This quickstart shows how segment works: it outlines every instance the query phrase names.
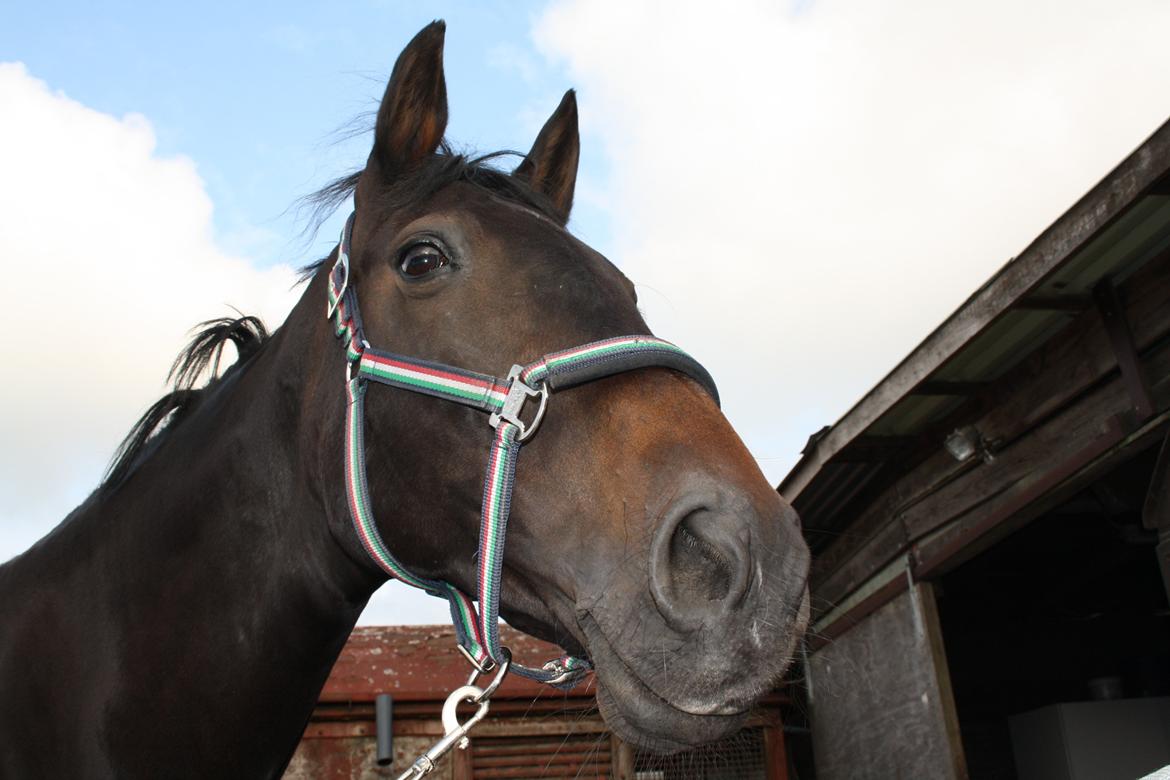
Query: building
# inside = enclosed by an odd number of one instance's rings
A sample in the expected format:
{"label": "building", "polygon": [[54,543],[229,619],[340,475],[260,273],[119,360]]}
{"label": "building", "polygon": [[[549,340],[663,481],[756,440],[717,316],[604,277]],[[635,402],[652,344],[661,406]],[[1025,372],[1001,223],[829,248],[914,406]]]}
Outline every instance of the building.
{"label": "building", "polygon": [[805,668],[817,777],[1136,777],[1170,761],[1170,447],[1166,443],[1170,420],[1170,123],[1166,124],[985,284],[838,422],[812,436],[802,458],[777,489],[798,509],[815,556],[810,589],[815,610]]}
{"label": "building", "polygon": [[[740,733],[704,751],[665,758],[640,754],[609,733],[596,708],[592,679],[570,691],[560,691],[511,674],[492,698],[489,715],[472,730],[469,749],[453,751],[429,777],[442,780],[563,778],[641,780],[784,780],[790,776],[779,709],[786,699],[780,694],[767,695]],[[408,627],[359,627],[352,633],[322,692],[319,703],[284,777],[288,780],[396,777],[444,734],[439,712],[448,694],[467,682],[470,666],[457,649],[451,626],[412,626]],[[559,649],[503,625],[500,639],[520,662],[537,665],[562,653]],[[375,698],[379,693],[392,695],[393,764],[388,767],[376,764]]]}

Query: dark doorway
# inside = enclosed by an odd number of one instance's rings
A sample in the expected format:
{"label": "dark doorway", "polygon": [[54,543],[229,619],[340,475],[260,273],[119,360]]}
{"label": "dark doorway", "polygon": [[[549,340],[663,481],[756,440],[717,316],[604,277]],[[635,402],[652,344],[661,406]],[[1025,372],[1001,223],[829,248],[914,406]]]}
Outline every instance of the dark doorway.
{"label": "dark doorway", "polygon": [[1141,510],[1157,453],[1153,447],[1118,467],[1054,509],[941,578],[938,584],[940,619],[970,778],[981,780],[1017,777],[1009,718],[1050,705],[1106,698],[1144,698],[1170,695],[1170,610],[1155,555],[1156,534],[1142,529]]}

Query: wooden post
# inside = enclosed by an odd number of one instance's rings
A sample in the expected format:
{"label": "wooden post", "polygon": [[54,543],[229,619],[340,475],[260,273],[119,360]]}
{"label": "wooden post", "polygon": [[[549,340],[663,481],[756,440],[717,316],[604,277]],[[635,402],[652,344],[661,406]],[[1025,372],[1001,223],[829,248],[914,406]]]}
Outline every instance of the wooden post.
{"label": "wooden post", "polygon": [[1168,600],[1170,602],[1170,434],[1168,434],[1161,447],[1143,506],[1142,518],[1144,527],[1158,532],[1158,543],[1155,550]]}
{"label": "wooden post", "polygon": [[473,780],[472,746],[470,744],[465,750],[456,749],[451,752],[453,773],[452,774],[453,780]]}
{"label": "wooden post", "polygon": [[770,724],[763,729],[765,773],[766,780],[788,780],[788,758],[784,738],[782,724],[778,722],[774,724]]}
{"label": "wooden post", "polygon": [[613,780],[635,780],[634,755],[634,749],[615,735],[611,735],[611,754],[612,776]]}
{"label": "wooden post", "polygon": [[944,780],[966,780],[967,775],[931,583],[908,583],[909,587],[809,657],[808,672],[810,707],[817,774],[823,780],[843,780],[856,777],[926,777]]}
{"label": "wooden post", "polygon": [[1153,415],[1155,407],[1147,378],[1135,345],[1132,331],[1116,289],[1107,277],[1096,285],[1093,292],[1108,336],[1114,351],[1123,381],[1129,393],[1133,412],[1136,418],[1135,423],[1143,422]]}

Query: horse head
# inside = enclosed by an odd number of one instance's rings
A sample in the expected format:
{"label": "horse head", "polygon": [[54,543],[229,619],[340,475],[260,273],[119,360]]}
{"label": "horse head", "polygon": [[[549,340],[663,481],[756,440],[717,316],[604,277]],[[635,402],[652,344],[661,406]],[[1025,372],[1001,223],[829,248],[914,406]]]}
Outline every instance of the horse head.
{"label": "horse head", "polygon": [[[719,738],[739,726],[749,706],[783,674],[806,622],[808,556],[795,513],[770,486],[708,391],[691,377],[668,368],[649,366],[552,394],[544,420],[518,462],[502,574],[500,612],[510,624],[593,661],[601,712],[618,734],[643,746],[668,752]],[[635,287],[612,263],[567,231],[579,156],[576,97],[568,92],[518,166],[510,174],[454,154],[443,142],[448,113],[442,62],[444,26],[439,21],[420,31],[398,58],[377,115],[373,147],[364,170],[356,176],[347,283],[361,302],[365,339],[391,352],[504,376],[511,365],[600,339],[650,332],[638,309]],[[389,549],[409,570],[476,594],[476,549],[488,427],[477,411],[422,395],[375,387],[366,396],[365,443],[373,514]],[[327,418],[315,426],[320,475],[335,472],[344,351],[326,343],[317,362],[319,375],[309,378]],[[347,506],[340,498],[328,503],[334,535],[363,566],[371,565],[349,526]],[[308,291],[323,303],[330,264],[325,263]]]}

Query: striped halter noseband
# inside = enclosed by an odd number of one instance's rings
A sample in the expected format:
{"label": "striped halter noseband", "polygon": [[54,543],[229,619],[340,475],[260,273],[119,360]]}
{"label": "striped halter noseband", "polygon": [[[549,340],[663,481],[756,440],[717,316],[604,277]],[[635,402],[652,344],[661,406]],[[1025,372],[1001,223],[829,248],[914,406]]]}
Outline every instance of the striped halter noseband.
{"label": "striped halter noseband", "polygon": [[[499,645],[498,612],[504,546],[517,458],[521,444],[535,433],[545,413],[550,393],[619,373],[646,367],[666,367],[693,378],[718,402],[718,392],[708,372],[690,356],[669,342],[643,335],[611,338],[550,354],[525,366],[515,365],[505,379],[374,349],[364,338],[356,293],[349,282],[349,247],[355,214],[350,215],[342,231],[335,263],[329,275],[327,315],[333,322],[335,335],[345,343],[347,366],[347,405],[345,447],[345,472],[348,506],[357,534],[370,557],[389,575],[449,601],[459,647],[479,673],[510,660],[510,653]],[[489,423],[495,430],[488,457],[481,514],[478,560],[478,611],[469,597],[447,582],[416,577],[398,562],[380,536],[373,515],[366,474],[364,435],[364,396],[370,381],[459,403],[490,414]],[[573,687],[590,667],[587,660],[564,656],[535,669],[512,663],[511,669],[521,675],[559,687]],[[520,419],[525,405],[531,399],[538,407],[530,422]]]}

